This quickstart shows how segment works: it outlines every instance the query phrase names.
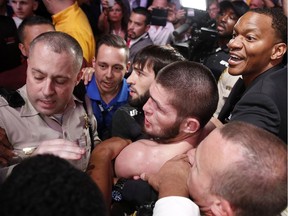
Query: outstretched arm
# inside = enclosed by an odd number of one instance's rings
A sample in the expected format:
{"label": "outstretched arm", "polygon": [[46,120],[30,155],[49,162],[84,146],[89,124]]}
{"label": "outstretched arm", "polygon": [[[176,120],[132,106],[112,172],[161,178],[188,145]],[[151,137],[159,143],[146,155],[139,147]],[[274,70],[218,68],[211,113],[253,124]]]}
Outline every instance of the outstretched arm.
{"label": "outstretched arm", "polygon": [[3,167],[7,166],[8,165],[10,160],[11,160],[13,156],[15,156],[13,152],[13,147],[8,140],[5,130],[2,128],[0,128],[0,166]]}
{"label": "outstretched arm", "polygon": [[117,137],[113,137],[106,140],[97,145],[93,151],[90,159],[90,163],[87,172],[93,180],[98,186],[102,193],[106,202],[108,208],[110,207],[111,201],[111,197],[113,181],[113,167],[112,162],[122,149],[132,142],[126,139],[124,139]]}

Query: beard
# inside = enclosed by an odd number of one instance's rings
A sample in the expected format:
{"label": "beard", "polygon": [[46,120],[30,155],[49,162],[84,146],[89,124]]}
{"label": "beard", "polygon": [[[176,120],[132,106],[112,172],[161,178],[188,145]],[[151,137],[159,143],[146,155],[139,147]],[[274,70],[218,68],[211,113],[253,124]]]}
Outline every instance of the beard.
{"label": "beard", "polygon": [[149,96],[149,91],[148,91],[143,95],[139,95],[139,97],[135,99],[131,99],[133,98],[129,95],[128,101],[129,105],[135,107],[140,108],[142,109],[144,105],[148,100],[150,95]]}
{"label": "beard", "polygon": [[166,140],[172,139],[179,135],[181,123],[182,123],[182,118],[178,117],[175,122],[171,127],[164,128],[157,134],[150,133],[145,130],[145,126],[144,129],[145,133],[146,133],[157,142],[161,142],[165,143]]}

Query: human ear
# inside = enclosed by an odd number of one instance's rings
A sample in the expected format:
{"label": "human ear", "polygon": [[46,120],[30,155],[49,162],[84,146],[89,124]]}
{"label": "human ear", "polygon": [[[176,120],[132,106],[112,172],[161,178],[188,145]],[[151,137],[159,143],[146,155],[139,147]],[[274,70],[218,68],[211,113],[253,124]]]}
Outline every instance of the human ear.
{"label": "human ear", "polygon": [[82,79],[83,73],[82,68],[81,68],[79,73],[77,75],[77,79],[75,85],[75,86],[79,84],[80,80]]}
{"label": "human ear", "polygon": [[284,43],[279,43],[275,44],[272,50],[271,60],[272,59],[274,60],[282,58],[286,52],[287,50],[287,45]]}
{"label": "human ear", "polygon": [[94,56],[92,59],[92,67],[95,68],[96,68],[96,58]]}
{"label": "human ear", "polygon": [[24,44],[20,43],[19,42],[18,46],[23,56],[28,57]]}
{"label": "human ear", "polygon": [[131,62],[129,60],[128,63],[126,65],[126,72],[127,74],[131,65]]}
{"label": "human ear", "polygon": [[185,120],[184,129],[183,131],[186,133],[196,133],[200,128],[200,124],[198,120],[194,118],[188,118]]}
{"label": "human ear", "polygon": [[212,205],[211,208],[212,215],[219,216],[234,216],[234,214],[232,208],[230,204],[227,200],[221,198],[216,200],[215,200]]}

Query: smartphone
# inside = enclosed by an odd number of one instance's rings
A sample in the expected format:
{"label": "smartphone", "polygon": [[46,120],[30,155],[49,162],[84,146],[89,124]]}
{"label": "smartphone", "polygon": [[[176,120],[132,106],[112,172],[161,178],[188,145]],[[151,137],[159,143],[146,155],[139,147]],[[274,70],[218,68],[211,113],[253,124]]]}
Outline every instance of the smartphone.
{"label": "smartphone", "polygon": [[166,26],[167,21],[168,11],[167,9],[161,9],[155,8],[152,10],[151,17],[151,25],[162,26]]}
{"label": "smartphone", "polygon": [[108,0],[108,3],[109,7],[113,7],[115,3],[115,0]]}

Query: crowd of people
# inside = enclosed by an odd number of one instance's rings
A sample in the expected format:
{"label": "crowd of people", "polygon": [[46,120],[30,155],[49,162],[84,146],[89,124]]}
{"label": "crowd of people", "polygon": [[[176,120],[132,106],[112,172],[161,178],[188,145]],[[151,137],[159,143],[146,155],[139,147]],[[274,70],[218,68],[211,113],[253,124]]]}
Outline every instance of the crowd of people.
{"label": "crowd of people", "polygon": [[183,7],[180,0],[42,0],[0,0],[0,214],[9,216],[30,215],[107,215],[116,216],[133,215],[170,216],[174,215],[287,216],[287,0],[209,0],[203,10]]}

